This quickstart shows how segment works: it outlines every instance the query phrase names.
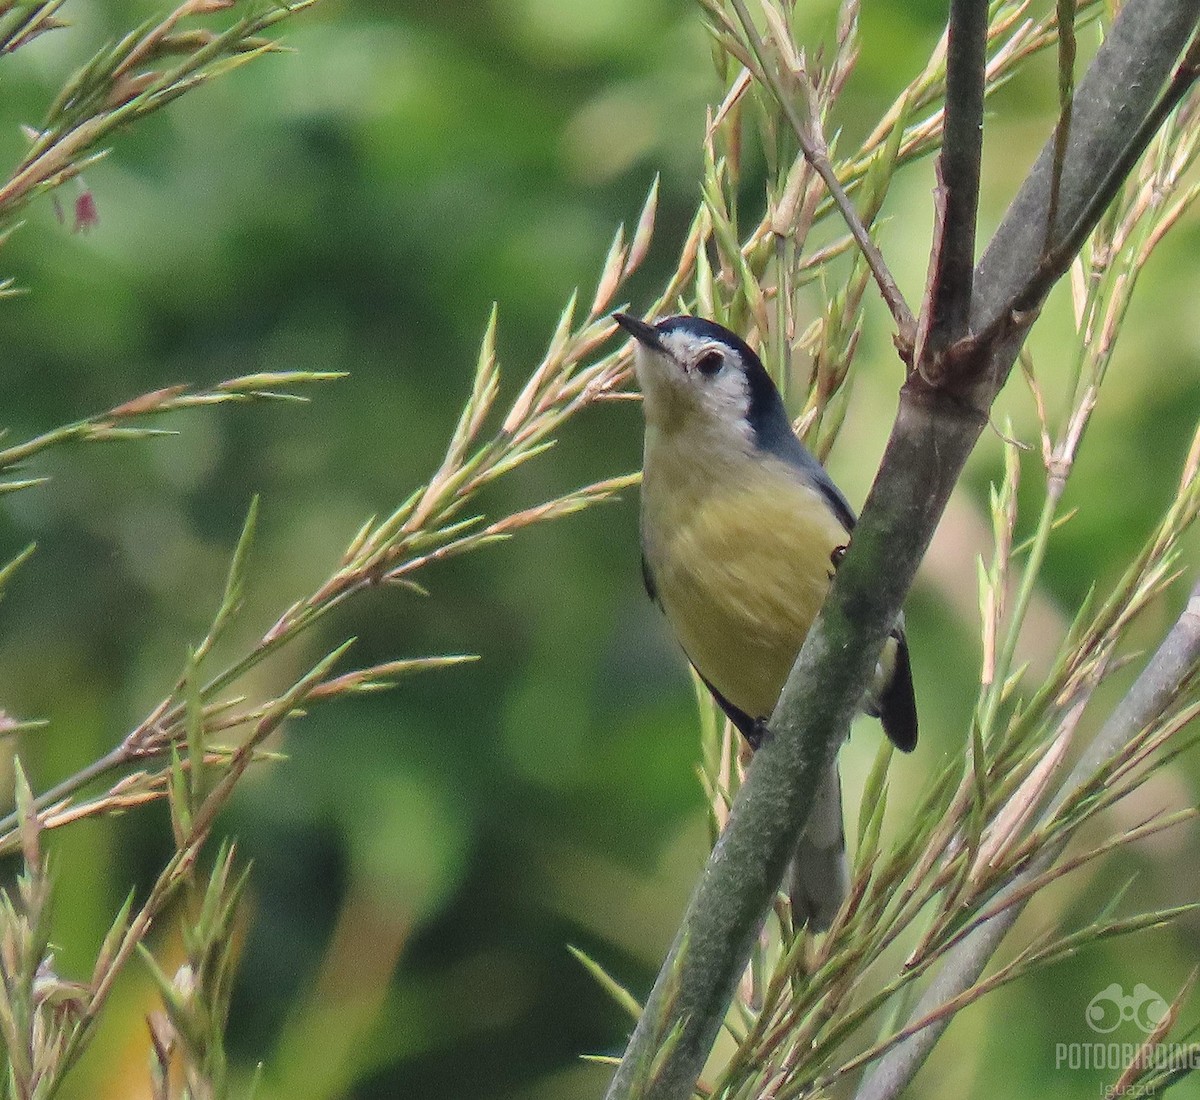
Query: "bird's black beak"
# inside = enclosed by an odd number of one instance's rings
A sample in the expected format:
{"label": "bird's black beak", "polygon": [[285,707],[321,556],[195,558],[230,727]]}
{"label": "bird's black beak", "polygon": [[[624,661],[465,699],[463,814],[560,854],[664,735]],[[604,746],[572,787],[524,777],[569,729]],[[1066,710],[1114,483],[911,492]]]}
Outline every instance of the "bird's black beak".
{"label": "bird's black beak", "polygon": [[652,325],[626,314],[617,312],[613,314],[613,319],[633,337],[639,344],[665,353],[660,334],[657,329]]}

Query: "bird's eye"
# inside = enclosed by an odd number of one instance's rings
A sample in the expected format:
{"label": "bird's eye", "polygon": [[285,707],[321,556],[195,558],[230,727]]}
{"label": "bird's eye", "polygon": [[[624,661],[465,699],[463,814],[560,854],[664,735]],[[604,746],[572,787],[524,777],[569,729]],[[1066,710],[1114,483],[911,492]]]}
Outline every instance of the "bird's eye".
{"label": "bird's eye", "polygon": [[718,350],[711,350],[706,352],[698,358],[694,368],[707,378],[711,378],[718,374],[724,365],[724,357]]}

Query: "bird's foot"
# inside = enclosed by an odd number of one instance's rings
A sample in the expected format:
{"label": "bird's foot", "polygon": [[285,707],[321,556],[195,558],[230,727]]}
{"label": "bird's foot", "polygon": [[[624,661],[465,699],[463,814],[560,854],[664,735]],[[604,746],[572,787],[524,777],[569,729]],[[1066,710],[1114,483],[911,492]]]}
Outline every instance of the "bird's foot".
{"label": "bird's foot", "polygon": [[773,736],[768,726],[768,719],[760,717],[755,719],[750,732],[745,734],[745,738],[751,749],[756,750]]}

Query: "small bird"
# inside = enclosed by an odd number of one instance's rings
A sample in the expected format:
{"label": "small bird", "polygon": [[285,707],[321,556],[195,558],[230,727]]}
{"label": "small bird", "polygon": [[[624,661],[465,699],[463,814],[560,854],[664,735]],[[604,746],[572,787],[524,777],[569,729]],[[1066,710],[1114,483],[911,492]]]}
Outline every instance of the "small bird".
{"label": "small bird", "polygon": [[[794,432],[781,397],[757,354],[736,334],[710,320],[676,315],[652,324],[618,312],[613,319],[636,340],[635,370],[643,397],[645,437],[641,508],[642,569],[647,592],[661,607],[687,657],[715,699],[752,748],[757,747],[802,644],[826,596],[838,564],[849,543],[856,518],[845,498]],[[822,785],[791,865],[788,886],[795,924],[826,931],[849,889],[837,759]],[[917,712],[902,617],[890,633],[863,704],[899,750],[910,752],[917,743]]]}

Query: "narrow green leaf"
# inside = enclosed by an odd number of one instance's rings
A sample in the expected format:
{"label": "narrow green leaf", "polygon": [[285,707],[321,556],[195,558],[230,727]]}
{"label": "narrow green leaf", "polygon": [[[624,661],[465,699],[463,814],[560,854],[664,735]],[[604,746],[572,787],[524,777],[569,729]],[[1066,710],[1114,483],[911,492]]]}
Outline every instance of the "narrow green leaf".
{"label": "narrow green leaf", "polygon": [[201,695],[199,669],[195,651],[189,653],[183,676],[187,762],[189,811],[198,806],[206,791],[205,738],[205,725],[204,710]]}
{"label": "narrow green leaf", "polygon": [[167,793],[176,848],[182,849],[186,846],[193,822],[191,810],[189,785],[177,745],[172,742],[170,752],[170,761]]}
{"label": "narrow green leaf", "polygon": [[134,891],[131,889],[114,919],[98,951],[93,971],[92,984],[97,984],[101,976],[114,962],[122,941],[127,933],[134,900]]}
{"label": "narrow green leaf", "polygon": [[41,824],[36,808],[35,800],[22,764],[19,757],[14,755],[12,760],[14,789],[14,799],[19,827],[22,851],[27,872],[35,874],[39,871],[41,863],[40,838]]}
{"label": "narrow green leaf", "polygon": [[567,948],[571,955],[581,964],[601,987],[635,1022],[641,1017],[642,1007],[635,997],[622,985],[609,975],[603,967],[580,949],[568,944]]}
{"label": "narrow green leaf", "polygon": [[881,737],[872,767],[865,782],[861,798],[857,829],[858,841],[856,863],[861,865],[872,858],[876,852],[887,800],[887,778],[894,751],[891,741]]}
{"label": "narrow green leaf", "polygon": [[38,477],[5,482],[0,482],[0,494],[19,491],[44,484],[52,480],[47,476]]}
{"label": "narrow green leaf", "polygon": [[31,732],[47,728],[51,724],[45,719],[19,720],[12,717],[0,710],[0,739],[6,739],[24,733]]}
{"label": "narrow green leaf", "polygon": [[36,549],[36,542],[31,542],[10,561],[0,568],[0,597],[2,597],[5,588],[16,570],[32,556]]}
{"label": "narrow green leaf", "polygon": [[252,498],[232,559],[222,602],[222,611],[231,614],[240,604],[244,587],[246,565],[255,538],[260,502],[259,494],[255,494]]}
{"label": "narrow green leaf", "polygon": [[179,435],[180,431],[169,429],[117,427],[102,423],[87,427],[84,438],[90,442],[122,442],[163,437],[171,437]]}

